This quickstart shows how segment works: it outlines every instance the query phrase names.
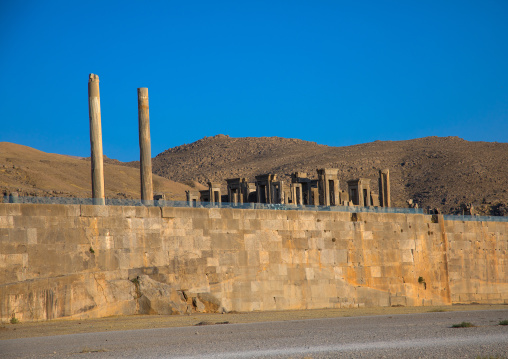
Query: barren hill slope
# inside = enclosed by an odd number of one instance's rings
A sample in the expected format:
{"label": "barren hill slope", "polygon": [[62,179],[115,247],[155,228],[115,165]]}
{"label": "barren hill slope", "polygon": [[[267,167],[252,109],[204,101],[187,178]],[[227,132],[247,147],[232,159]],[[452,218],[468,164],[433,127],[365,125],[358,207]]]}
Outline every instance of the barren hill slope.
{"label": "barren hill slope", "polygon": [[153,159],[153,173],[178,181],[196,180],[204,184],[209,180],[223,182],[228,178],[245,177],[253,181],[256,174],[275,173],[287,181],[292,172],[303,171],[315,178],[317,168],[331,167],[339,169],[340,188],[346,189],[346,181],[358,177],[372,178],[371,187],[377,192],[378,169],[390,168],[393,206],[406,207],[406,199],[415,199],[421,207],[439,208],[446,212],[458,207],[462,203],[474,203],[478,209],[482,203],[508,203],[508,143],[471,142],[455,137],[430,137],[404,141],[381,141],[346,147],[332,147],[295,139],[276,138],[232,138],[222,135],[206,137],[198,141],[166,150]]}
{"label": "barren hill slope", "polygon": [[[6,142],[0,142],[0,193],[7,190],[9,192],[18,191],[21,196],[50,196],[91,198],[91,175],[90,162],[83,159],[62,155],[46,153],[29,147]],[[139,170],[120,165],[110,164],[115,160],[109,160],[104,163],[106,198],[140,198],[140,187]],[[179,200],[185,199],[185,191],[191,187],[154,175],[154,191],[167,193],[172,199]]]}

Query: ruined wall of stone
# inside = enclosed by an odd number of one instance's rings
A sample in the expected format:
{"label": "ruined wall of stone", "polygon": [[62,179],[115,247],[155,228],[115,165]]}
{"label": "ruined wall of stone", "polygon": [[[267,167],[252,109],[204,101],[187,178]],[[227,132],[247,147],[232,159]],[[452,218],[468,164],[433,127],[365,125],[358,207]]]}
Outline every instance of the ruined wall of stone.
{"label": "ruined wall of stone", "polygon": [[13,315],[20,320],[42,320],[63,317],[77,318],[144,313],[176,314],[197,311],[201,312],[409,305],[434,305],[471,302],[492,303],[508,302],[507,247],[508,223],[447,221],[432,222],[430,216],[420,215],[297,211],[55,205],[0,204],[0,318],[7,322]]}

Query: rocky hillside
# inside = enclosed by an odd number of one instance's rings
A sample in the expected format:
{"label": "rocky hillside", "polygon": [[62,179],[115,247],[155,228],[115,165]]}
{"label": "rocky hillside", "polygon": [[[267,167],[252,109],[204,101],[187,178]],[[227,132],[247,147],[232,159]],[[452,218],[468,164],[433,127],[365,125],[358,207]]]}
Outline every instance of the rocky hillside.
{"label": "rocky hillside", "polygon": [[[18,191],[20,196],[45,196],[91,198],[91,175],[90,162],[85,159],[62,155],[46,153],[26,146],[5,142],[0,142],[0,196],[4,191],[11,192]],[[106,198],[140,198],[140,188],[139,169],[119,165],[120,161],[105,159],[104,168]],[[185,200],[185,190],[192,189],[188,186],[158,176],[154,176],[154,191],[159,192],[165,192],[171,199],[180,200]]]}
{"label": "rocky hillside", "polygon": [[[291,173],[297,171],[307,172],[310,177],[316,177],[316,169],[325,167],[338,168],[341,189],[346,190],[346,180],[361,177],[371,178],[371,188],[377,193],[378,169],[390,168],[392,196],[393,205],[405,208],[407,199],[413,199],[422,207],[438,208],[447,213],[457,213],[461,203],[472,203],[481,214],[508,215],[508,143],[471,142],[455,137],[430,137],[405,141],[382,141],[346,147],[332,147],[296,139],[274,138],[231,138],[222,134],[166,150],[153,159],[154,181],[154,191],[165,192],[170,199],[181,200],[185,198],[185,190],[203,188],[208,180],[224,183],[227,178],[246,177],[253,182],[256,174],[275,173],[289,182]],[[45,153],[25,146],[0,141],[0,191],[19,191],[20,195],[43,196],[85,197],[91,196],[90,173],[90,164],[87,160],[63,155]],[[123,163],[105,158],[105,177],[106,195],[110,198],[139,198],[139,171],[137,162]]]}
{"label": "rocky hillside", "polygon": [[204,184],[209,180],[224,182],[226,178],[246,177],[253,181],[256,174],[275,173],[287,181],[293,171],[303,171],[316,178],[316,168],[330,167],[339,169],[340,187],[345,190],[347,180],[359,177],[372,178],[371,187],[377,192],[378,169],[390,168],[392,199],[394,206],[405,207],[407,199],[413,199],[422,207],[438,208],[445,212],[456,212],[461,203],[472,203],[486,215],[491,211],[504,213],[508,199],[508,143],[471,142],[455,137],[430,137],[405,141],[382,141],[346,147],[333,147],[300,140],[274,137],[266,138],[231,138],[223,134],[212,137],[206,137],[198,141],[166,150],[153,159],[154,173],[178,182],[194,180]]}

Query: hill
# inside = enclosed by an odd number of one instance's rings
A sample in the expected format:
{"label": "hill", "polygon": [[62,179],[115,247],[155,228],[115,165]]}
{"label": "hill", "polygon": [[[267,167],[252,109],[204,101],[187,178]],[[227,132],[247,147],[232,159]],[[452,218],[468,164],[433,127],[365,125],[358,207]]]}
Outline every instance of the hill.
{"label": "hill", "polygon": [[[26,146],[5,142],[0,142],[0,192],[6,191],[10,192],[18,191],[21,196],[51,196],[87,198],[91,197],[91,175],[90,162],[85,159],[62,155],[46,153]],[[104,168],[106,198],[140,198],[140,188],[139,169],[132,168],[116,164],[120,161],[105,159]],[[185,200],[185,191],[191,187],[154,175],[154,192],[166,192],[172,200]]]}
{"label": "hill", "polygon": [[457,212],[461,203],[473,203],[482,214],[504,214],[508,200],[508,143],[471,142],[455,137],[429,137],[404,141],[381,141],[345,147],[333,147],[300,140],[274,137],[250,138],[233,138],[223,135],[217,135],[166,150],[153,158],[153,170],[155,174],[181,182],[195,180],[203,184],[209,180],[222,182],[225,188],[225,178],[245,177],[253,181],[256,174],[275,173],[287,181],[291,173],[297,171],[307,172],[310,176],[316,177],[316,168],[339,168],[340,188],[346,190],[346,181],[358,177],[372,178],[371,187],[377,193],[378,169],[390,168],[392,200],[394,206],[405,207],[407,199],[413,199],[422,207],[438,208],[445,212]]}

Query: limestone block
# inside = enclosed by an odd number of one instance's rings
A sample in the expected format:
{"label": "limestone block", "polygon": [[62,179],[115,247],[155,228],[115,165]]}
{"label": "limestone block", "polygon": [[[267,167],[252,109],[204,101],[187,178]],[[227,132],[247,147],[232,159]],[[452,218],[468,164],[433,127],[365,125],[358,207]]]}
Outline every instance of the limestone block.
{"label": "limestone block", "polygon": [[[53,218],[58,219],[61,217],[55,217],[33,216],[13,216],[14,224],[14,228],[24,229],[27,228],[46,228],[50,226],[48,219]],[[70,219],[77,219],[72,217],[67,217]],[[75,226],[79,226],[79,221]]]}
{"label": "limestone block", "polygon": [[118,265],[118,269],[129,269],[131,264],[130,257],[131,256],[130,249],[119,249],[114,252]]}
{"label": "limestone block", "polygon": [[223,250],[219,252],[219,263],[223,266],[227,266],[225,267],[232,266],[237,266],[239,265],[238,260],[238,256],[236,252]]}
{"label": "limestone block", "polygon": [[245,220],[249,220],[256,219],[258,210],[246,209],[241,209],[243,210],[238,210],[238,212],[240,216],[240,218],[242,218]]}
{"label": "limestone block", "polygon": [[239,219],[243,221],[244,214],[245,210],[243,209],[232,209],[232,219]]}
{"label": "limestone block", "polygon": [[223,219],[222,222],[225,223],[225,228],[230,231],[237,231],[244,228],[243,223],[238,219]]}
{"label": "limestone block", "polygon": [[273,251],[269,251],[269,263],[273,264],[277,264],[281,263],[281,254],[280,250],[277,250]]}
{"label": "limestone block", "polygon": [[208,208],[209,214],[209,218],[220,219],[222,218],[221,209],[215,208],[210,208],[209,210]]}
{"label": "limestone block", "polygon": [[307,238],[307,249],[316,250],[318,247],[317,243],[317,239],[311,236]]}
{"label": "limestone block", "polygon": [[320,251],[320,264],[328,267],[334,264],[335,262],[335,251],[331,249],[325,249]]}
{"label": "limestone block", "polygon": [[[158,233],[161,229],[161,223],[160,218],[144,218],[143,221],[143,226],[145,231],[150,230],[157,231]],[[188,228],[191,228],[189,225]]]}
{"label": "limestone block", "polygon": [[281,257],[281,263],[288,264],[293,263],[293,251],[289,249],[283,247],[280,253]]}
{"label": "limestone block", "polygon": [[290,244],[289,241],[291,241],[291,239],[292,231],[288,230],[280,230],[276,231],[278,237],[280,237],[282,242],[282,246],[283,248],[287,248]]}
{"label": "limestone block", "polygon": [[230,232],[227,227],[226,222],[225,220],[218,218],[220,219],[211,218],[209,224],[209,229],[212,230],[217,230],[225,232]]}
{"label": "limestone block", "polygon": [[370,288],[366,287],[356,287],[357,297],[357,301],[363,306],[373,307],[374,306],[379,306],[381,301],[386,301],[386,297],[390,297],[385,292],[374,290]]}
{"label": "limestone block", "polygon": [[[281,215],[276,213],[277,211],[275,212],[270,210],[262,209],[256,209],[255,212],[255,218],[259,220],[272,219],[278,219],[282,218]],[[284,215],[285,219],[287,219],[287,215]]]}
{"label": "limestone block", "polygon": [[403,250],[401,251],[402,257],[402,262],[410,263],[414,263],[413,251],[411,250]]}
{"label": "limestone block", "polygon": [[78,205],[47,204],[24,204],[20,207],[21,211],[20,215],[25,216],[56,216],[60,217],[73,216],[80,216],[80,206]]}
{"label": "limestone block", "polygon": [[161,218],[161,207],[152,207],[136,206],[136,217],[143,218]]}
{"label": "limestone block", "polygon": [[409,240],[401,240],[399,243],[400,249],[416,249],[416,244],[415,240],[411,239],[407,239]]}
{"label": "limestone block", "polygon": [[116,206],[115,210],[115,214],[117,217],[128,218],[136,217],[136,207],[134,206]]}
{"label": "limestone block", "polygon": [[258,236],[255,234],[245,234],[244,237],[244,243],[245,249],[250,251],[255,250],[260,250],[261,248],[261,243],[258,239]]}
{"label": "limestone block", "polygon": [[325,232],[324,234],[323,230],[315,229],[313,230],[307,230],[306,232],[307,236],[311,237],[312,238],[318,239],[319,238],[323,238],[324,235],[325,237]]}
{"label": "limestone block", "polygon": [[21,210],[22,204],[8,203],[0,203],[0,216],[4,216],[13,215],[18,216],[21,214]]}
{"label": "limestone block", "polygon": [[28,242],[26,230],[13,228],[11,229],[0,229],[0,246],[1,252],[6,253],[8,251],[19,252],[17,251],[27,247]]}
{"label": "limestone block", "polygon": [[362,232],[363,236],[363,239],[366,240],[371,240],[373,239],[373,235],[372,231],[364,231]]}
{"label": "limestone block", "polygon": [[467,293],[461,293],[463,294],[459,294],[459,300],[457,301],[464,303],[473,301],[471,294]]}
{"label": "limestone block", "polygon": [[194,240],[194,248],[196,248],[200,250],[211,250],[212,248],[211,243],[211,239],[209,236],[205,236],[198,234],[190,237],[195,239]]}
{"label": "limestone block", "polygon": [[[26,231],[26,243],[29,245],[36,245],[37,243],[37,229],[35,228],[27,228]],[[1,242],[1,235],[0,237],[0,244]]]}
{"label": "limestone block", "polygon": [[337,296],[337,291],[333,281],[327,280],[328,279],[324,279],[318,281],[317,285],[313,286],[311,290],[312,294],[313,297],[318,298],[319,298],[320,301],[324,301],[329,302],[328,298],[335,297]]}
{"label": "limestone block", "polygon": [[[124,217],[124,211],[123,206],[107,206],[108,208],[108,217],[111,218],[120,217]],[[137,208],[135,207],[130,207],[133,208]]]}
{"label": "limestone block", "polygon": [[138,247],[137,241],[137,237],[136,233],[128,232],[123,233],[125,234],[115,236],[114,241],[115,239],[115,248],[120,249],[129,248],[127,249]]}
{"label": "limestone block", "polygon": [[299,238],[293,238],[291,242],[292,244],[292,246],[291,247],[295,249],[306,249],[309,247],[308,244],[308,240],[307,238],[303,238],[297,237]]}
{"label": "limestone block", "polygon": [[307,241],[308,235],[307,237],[307,232],[303,230],[294,230],[296,231],[292,231],[291,236],[292,239],[305,239],[305,243],[307,243]]}
{"label": "limestone block", "polygon": [[121,232],[125,231],[127,229],[131,229],[130,224],[131,226],[131,220],[127,218],[118,216],[119,217],[113,217],[107,216],[109,217],[99,217],[97,222],[99,227],[107,228],[112,230],[114,229]]}
{"label": "limestone block", "polygon": [[255,219],[251,220],[249,219],[242,222],[243,229],[251,231],[259,231],[261,228],[261,223],[259,220]]}
{"label": "limestone block", "polygon": [[272,251],[280,251],[282,248],[282,243],[281,238],[277,236],[275,232],[271,232],[267,233],[264,233],[267,235],[263,238],[266,238],[266,240],[262,241],[261,245],[263,250]]}
{"label": "limestone block", "polygon": [[402,296],[390,296],[390,306],[406,306],[406,297]]}
{"label": "limestone block", "polygon": [[313,280],[314,278],[314,269],[312,268],[305,268],[305,279],[308,280]]}
{"label": "limestone block", "polygon": [[97,251],[96,254],[95,259],[96,267],[100,270],[104,271],[111,270],[116,270],[121,268],[120,265],[119,257],[112,251]]}
{"label": "limestone block", "polygon": [[148,276],[139,276],[137,288],[139,295],[138,301],[140,306],[140,314],[184,314],[190,312],[189,305],[185,297],[182,292],[167,284],[157,282],[148,277]]}
{"label": "limestone block", "polygon": [[0,228],[14,228],[14,220],[13,216],[0,216]]}
{"label": "limestone block", "polygon": [[296,231],[294,230],[299,230],[299,222],[297,221],[292,220],[288,220],[287,223],[287,230],[291,232]]}
{"label": "limestone block", "polygon": [[98,240],[97,241],[94,249],[108,250],[114,248],[114,240],[112,236],[108,235],[103,235],[105,236],[98,236],[97,238]]}
{"label": "limestone block", "polygon": [[336,265],[339,264],[347,264],[348,262],[348,255],[349,251],[346,249],[339,249],[334,252],[334,260]]}
{"label": "limestone block", "polygon": [[177,207],[173,208],[169,207],[161,207],[162,211],[162,216],[165,217],[188,218],[210,218],[209,211],[208,209],[198,208],[189,208]]}
{"label": "limestone block", "polygon": [[325,222],[325,225],[324,230],[329,230],[341,232],[342,231],[350,231],[352,228],[350,220],[344,221],[346,222],[341,221],[329,222]]}
{"label": "limestone block", "polygon": [[298,228],[301,230],[307,230],[305,231],[312,230],[316,230],[316,222],[313,220],[303,220],[298,223]]}
{"label": "limestone block", "polygon": [[95,205],[80,205],[80,215],[83,217],[104,217],[109,215],[109,207],[111,206]]}
{"label": "limestone block", "polygon": [[371,266],[367,268],[371,269],[370,270],[370,276],[374,278],[380,278],[382,275],[382,271],[380,266]]}
{"label": "limestone block", "polygon": [[269,252],[267,251],[259,251],[259,260],[260,264],[265,265],[269,263]]}
{"label": "limestone block", "polygon": [[305,251],[306,250],[294,249],[291,251],[292,264],[296,264],[298,268],[301,264],[305,264],[307,263],[307,259]]}
{"label": "limestone block", "polygon": [[241,298],[244,297],[247,301],[251,296],[251,282],[242,280],[238,280],[233,283],[233,294],[234,294]]}
{"label": "limestone block", "polygon": [[498,301],[501,302],[502,298],[500,293],[487,293],[486,295],[488,300]]}
{"label": "limestone block", "polygon": [[[161,207],[161,217],[164,218],[174,218],[179,217],[179,215],[181,212],[181,208],[173,207]],[[130,217],[133,215],[131,214],[128,216]],[[129,210],[131,210],[130,207]]]}
{"label": "limestone block", "polygon": [[465,239],[464,240],[456,241],[452,241],[448,244],[450,245],[450,250],[470,250],[471,248],[471,243],[469,240]]}
{"label": "limestone block", "polygon": [[[356,257],[355,255],[355,259],[364,263],[368,263],[373,264],[379,262],[379,252],[376,250],[370,250],[366,249],[362,251],[361,250],[361,255]],[[373,248],[374,246],[365,245],[365,248]]]}
{"label": "limestone block", "polygon": [[256,268],[258,268],[260,263],[259,251],[243,251],[243,253],[239,254],[239,263],[247,268],[248,272],[248,275],[251,277],[252,273],[256,273]]}
{"label": "limestone block", "polygon": [[260,226],[262,230],[268,229],[269,230],[277,230],[281,229],[282,230],[287,229],[287,221],[285,227],[284,225],[281,221],[274,219],[265,219],[260,222]]}
{"label": "limestone block", "polygon": [[232,219],[234,219],[234,213],[237,212],[242,211],[238,209],[224,208],[222,209],[213,209],[213,210],[218,212],[219,214],[219,216],[213,218],[221,218],[225,220]]}

